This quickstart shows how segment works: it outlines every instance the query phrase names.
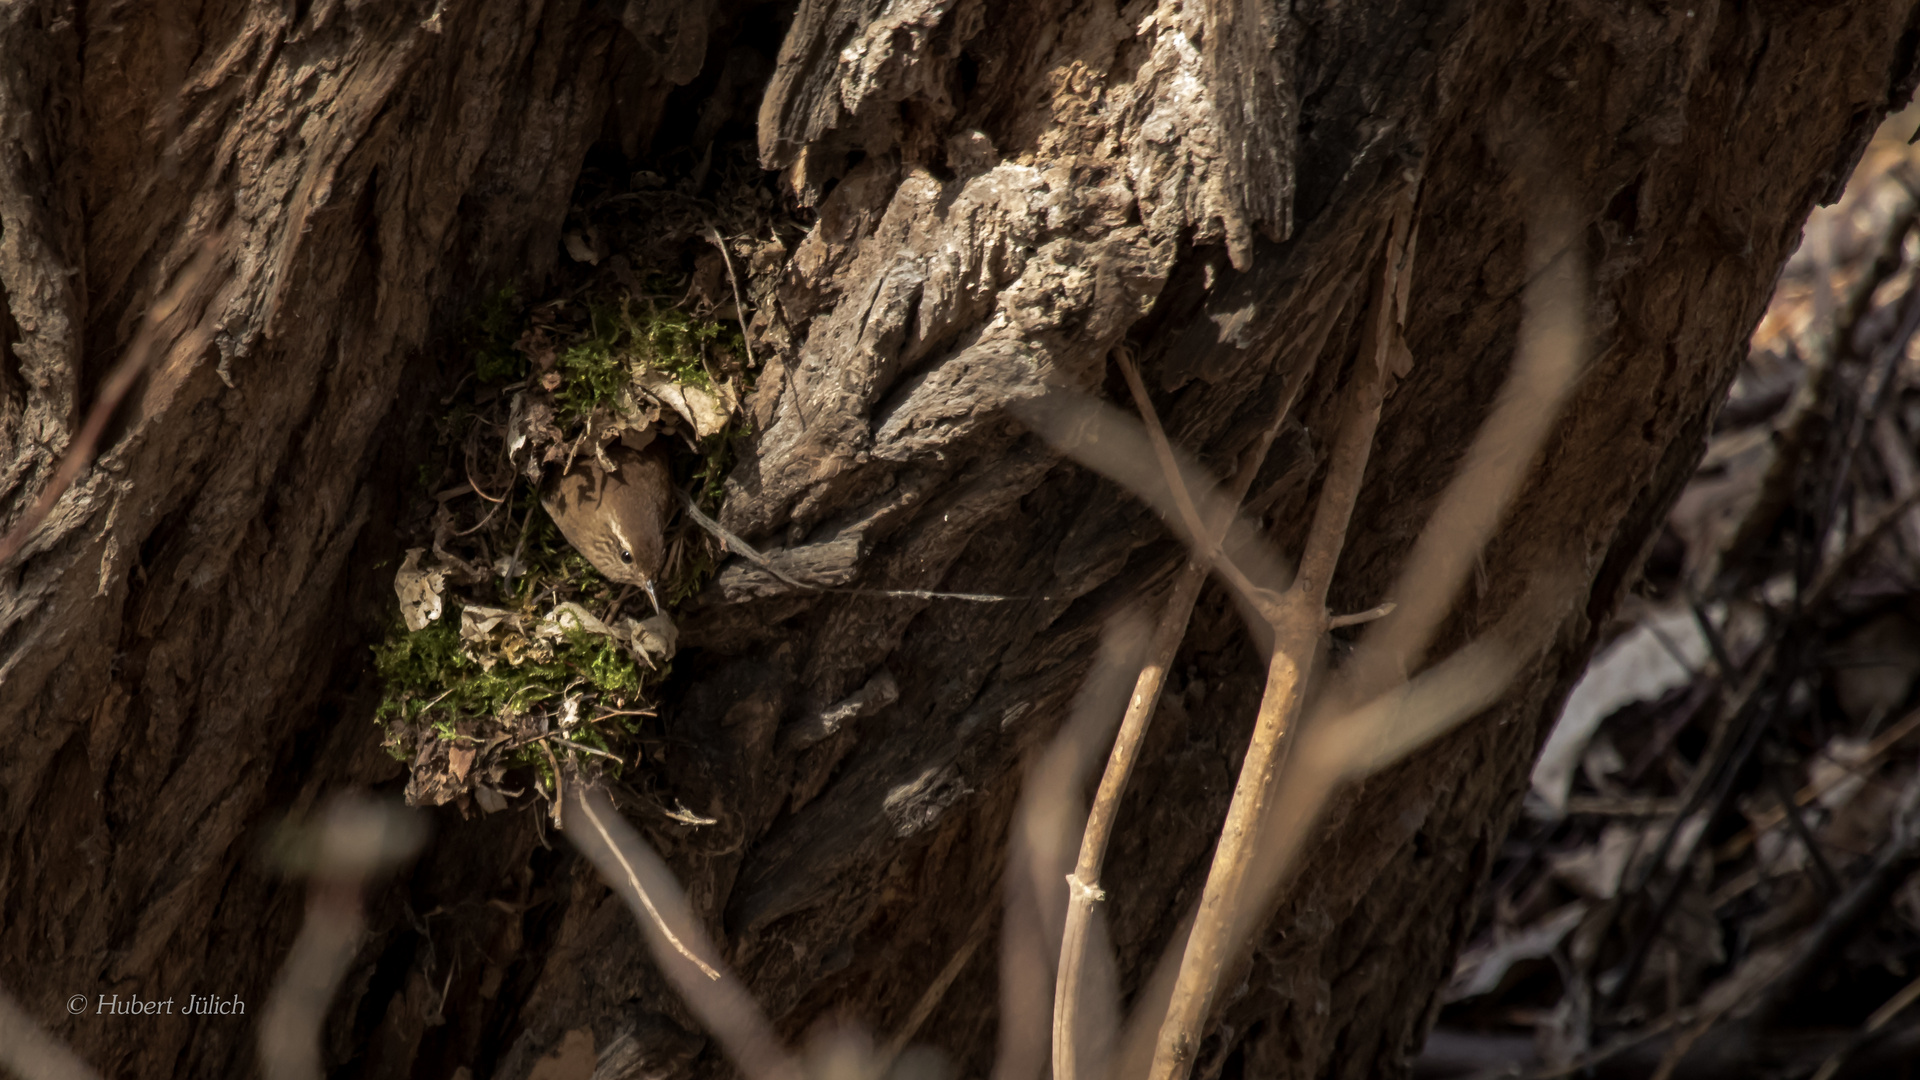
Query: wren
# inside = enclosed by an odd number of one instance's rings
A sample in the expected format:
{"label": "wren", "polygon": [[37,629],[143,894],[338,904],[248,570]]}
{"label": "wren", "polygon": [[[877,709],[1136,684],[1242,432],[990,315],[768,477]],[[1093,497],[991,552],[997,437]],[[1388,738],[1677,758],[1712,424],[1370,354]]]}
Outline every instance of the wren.
{"label": "wren", "polygon": [[655,583],[666,559],[663,531],[672,506],[672,489],[664,453],[657,442],[646,450],[637,451],[621,446],[608,447],[604,456],[616,467],[610,473],[594,458],[587,456],[566,473],[543,484],[542,504],[568,542],[610,581],[643,587],[657,613],[659,604]]}

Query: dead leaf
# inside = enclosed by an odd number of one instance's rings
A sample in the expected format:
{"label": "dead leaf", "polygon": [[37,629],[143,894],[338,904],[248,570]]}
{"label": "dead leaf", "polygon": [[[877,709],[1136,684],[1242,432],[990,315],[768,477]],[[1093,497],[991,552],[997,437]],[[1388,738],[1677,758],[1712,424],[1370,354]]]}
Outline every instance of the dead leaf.
{"label": "dead leaf", "polygon": [[460,634],[463,641],[474,642],[482,640],[496,628],[504,623],[515,629],[519,628],[521,617],[518,613],[507,609],[493,608],[475,604],[467,604],[462,607]]}
{"label": "dead leaf", "polygon": [[559,640],[576,631],[613,638],[617,637],[612,629],[578,603],[566,602],[558,605],[544,617],[534,631],[534,636],[550,640]]}
{"label": "dead leaf", "polygon": [[505,810],[508,805],[506,798],[497,790],[483,783],[475,783],[473,790],[474,796],[484,813],[490,814]]}
{"label": "dead leaf", "polygon": [[1710,650],[1690,611],[1685,608],[1654,614],[1611,644],[1590,663],[1588,670],[1572,691],[1533,771],[1528,809],[1536,816],[1554,820],[1564,815],[1575,769],[1602,721],[1623,706],[1656,697],[1693,680],[1694,670],[1704,663]]}
{"label": "dead leaf", "polygon": [[403,618],[409,631],[417,632],[441,616],[443,609],[442,593],[445,587],[445,570],[437,567],[425,569],[419,565],[426,548],[411,548],[406,552],[402,565],[396,573],[394,588],[399,600]]}
{"label": "dead leaf", "polygon": [[[731,421],[736,403],[720,392],[678,382],[663,372],[643,368],[635,373],[634,382],[639,391],[675,411],[693,428],[697,437],[703,439],[724,430]],[[722,391],[731,389],[723,386]]]}
{"label": "dead leaf", "polygon": [[666,614],[658,614],[643,620],[626,619],[622,628],[622,634],[635,658],[652,668],[673,658],[677,650],[677,628]]}
{"label": "dead leaf", "polygon": [[1497,989],[1512,966],[1518,962],[1548,957],[1560,943],[1587,915],[1589,903],[1577,901],[1557,909],[1529,927],[1509,935],[1497,936],[1492,943],[1463,953],[1457,962],[1454,975],[1444,994],[1443,1001],[1451,1002],[1481,995]]}
{"label": "dead leaf", "polygon": [[472,745],[456,742],[448,750],[449,769],[455,780],[464,783],[470,771],[477,752]]}

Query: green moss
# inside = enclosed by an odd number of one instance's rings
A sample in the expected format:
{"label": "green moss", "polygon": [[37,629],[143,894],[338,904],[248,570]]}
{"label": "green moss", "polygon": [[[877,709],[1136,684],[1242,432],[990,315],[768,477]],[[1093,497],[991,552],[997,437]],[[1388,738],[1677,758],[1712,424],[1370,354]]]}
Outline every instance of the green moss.
{"label": "green moss", "polygon": [[744,356],[744,338],[739,328],[718,322],[697,319],[680,309],[646,300],[623,300],[617,305],[589,304],[589,328],[585,336],[560,353],[555,365],[566,381],[555,396],[564,418],[582,419],[597,406],[613,404],[638,367],[658,371],[683,384],[711,390],[711,349],[725,349]]}
{"label": "green moss", "polygon": [[661,602],[667,607],[671,608],[699,592],[713,576],[718,563],[709,549],[700,547],[689,557],[682,571],[666,582],[661,591]]}
{"label": "green moss", "polygon": [[453,724],[460,719],[499,715],[511,707],[516,710],[556,696],[569,670],[558,658],[548,663],[495,664],[490,670],[466,654],[457,632],[458,616],[450,611],[439,620],[416,632],[400,631],[375,648],[375,664],[388,691],[379,711],[382,718],[429,722],[442,738],[452,738]]}
{"label": "green moss", "polygon": [[[614,760],[638,760],[631,739],[642,731],[641,717],[607,715],[643,709],[668,670],[648,668],[610,638],[575,629],[557,640],[529,636],[531,625],[561,602],[578,602],[605,619],[619,589],[566,542],[539,503],[536,486],[514,481],[497,518],[481,506],[471,529],[453,531],[457,556],[475,566],[497,566],[505,556],[517,554],[517,574],[462,584],[444,594],[444,617],[413,633],[397,620],[372,652],[384,695],[378,711],[392,756],[444,781],[448,755],[421,757],[420,748],[455,742],[481,750],[483,763],[532,768],[550,791],[555,758],[587,764],[586,746],[616,758],[594,758],[593,768],[611,767]],[[638,371],[656,371],[684,385],[710,390],[721,376],[743,390],[751,382],[742,332],[734,323],[697,318],[665,301],[685,288],[684,281],[649,280],[654,296],[596,303],[556,302],[531,311],[510,288],[493,294],[470,321],[460,346],[474,373],[438,419],[436,435],[447,465],[418,471],[424,495],[460,476],[462,457],[491,452],[506,419],[508,397],[482,384],[531,379],[530,394],[551,393],[559,431],[542,437],[572,441],[596,409],[618,403]],[[676,486],[689,490],[708,513],[717,513],[744,420],[701,442],[698,455],[674,454]],[[702,537],[682,545],[660,599],[671,606],[694,594],[714,575],[717,551]],[[460,608],[467,603],[509,608],[524,618],[474,642],[460,639]],[[577,747],[530,739],[577,697],[583,716],[564,736]],[[629,599],[625,614],[643,616],[646,601]]]}
{"label": "green moss", "polygon": [[605,637],[574,628],[567,635],[569,659],[594,688],[604,693],[622,698],[638,692],[641,688],[642,674],[636,662],[613,641]]}
{"label": "green moss", "polygon": [[398,625],[375,650],[375,665],[387,692],[377,714],[383,720],[429,725],[442,739],[453,740],[461,720],[495,718],[574,693],[595,693],[610,703],[623,703],[642,689],[643,673],[638,664],[611,640],[575,629],[548,650],[531,650],[516,662],[498,661],[486,667],[469,652],[485,646],[469,646],[459,638],[457,612],[449,612],[423,629],[411,632]]}
{"label": "green moss", "polygon": [[486,300],[472,321],[466,339],[466,345],[473,358],[475,374],[482,383],[515,380],[526,377],[528,360],[516,347],[524,316],[516,291],[510,287],[501,289]]}

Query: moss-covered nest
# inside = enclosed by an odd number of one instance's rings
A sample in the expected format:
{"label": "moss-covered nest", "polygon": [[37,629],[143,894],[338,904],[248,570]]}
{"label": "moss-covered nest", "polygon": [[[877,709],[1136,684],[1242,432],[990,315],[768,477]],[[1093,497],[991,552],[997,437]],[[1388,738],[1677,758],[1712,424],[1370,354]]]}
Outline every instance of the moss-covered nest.
{"label": "moss-covered nest", "polygon": [[621,186],[606,181],[575,210],[564,239],[568,257],[549,298],[529,302],[510,289],[493,294],[472,319],[458,350],[463,374],[438,420],[435,455],[418,466],[418,500],[405,533],[409,549],[394,578],[400,611],[373,656],[384,694],[378,713],[386,750],[409,766],[408,802],[499,810],[518,800],[556,797],[556,782],[625,775],[645,760],[647,727],[675,651],[672,608],[711,578],[722,548],[681,512],[667,525],[665,566],[657,577],[660,613],[635,586],[611,582],[569,546],[541,505],[542,484],[617,444],[666,446],[673,485],[710,515],[717,512],[735,441],[746,432],[742,403],[759,368],[745,335],[753,333],[765,353],[788,339],[771,304],[752,303],[771,294],[787,236],[799,235],[799,224],[773,217],[757,170],[742,168],[719,177],[712,200],[643,172]]}

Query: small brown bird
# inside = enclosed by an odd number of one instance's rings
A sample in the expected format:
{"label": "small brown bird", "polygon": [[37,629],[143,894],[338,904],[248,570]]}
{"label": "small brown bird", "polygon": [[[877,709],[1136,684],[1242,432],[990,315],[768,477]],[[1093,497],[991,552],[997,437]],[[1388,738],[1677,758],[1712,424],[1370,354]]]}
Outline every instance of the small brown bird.
{"label": "small brown bird", "polygon": [[642,586],[657,612],[659,608],[655,580],[662,570],[665,557],[663,531],[672,507],[672,490],[664,452],[658,443],[637,452],[620,445],[608,448],[604,455],[616,467],[610,473],[593,457],[577,462],[573,469],[543,486],[542,504],[569,543],[610,581]]}

